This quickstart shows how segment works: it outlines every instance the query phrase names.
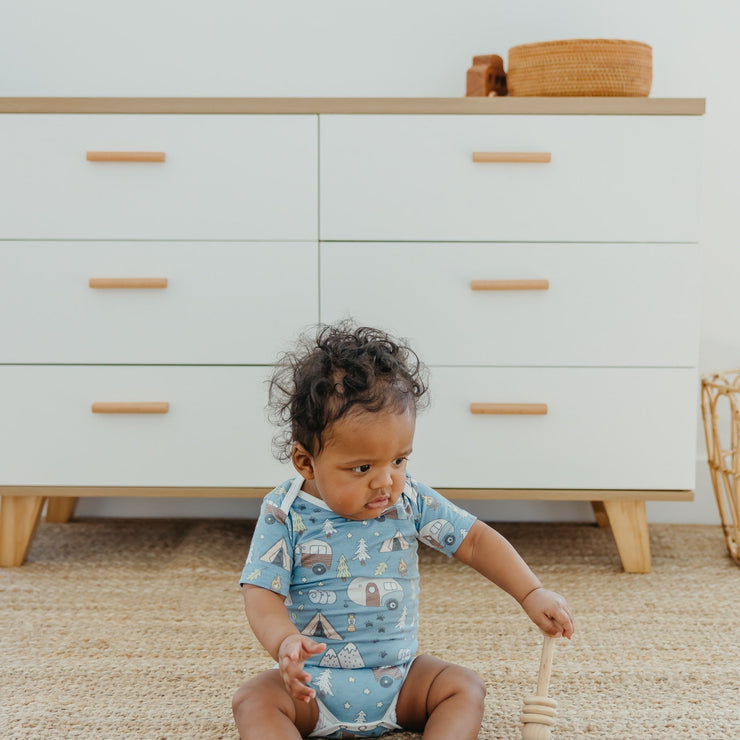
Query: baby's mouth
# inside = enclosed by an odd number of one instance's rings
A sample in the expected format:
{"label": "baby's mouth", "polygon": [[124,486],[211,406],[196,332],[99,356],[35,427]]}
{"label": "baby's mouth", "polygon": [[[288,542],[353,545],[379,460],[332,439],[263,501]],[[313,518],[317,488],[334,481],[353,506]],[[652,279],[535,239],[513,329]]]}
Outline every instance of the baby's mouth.
{"label": "baby's mouth", "polygon": [[370,501],[366,504],[367,508],[372,509],[385,509],[389,505],[390,497],[386,495],[383,496],[380,496]]}

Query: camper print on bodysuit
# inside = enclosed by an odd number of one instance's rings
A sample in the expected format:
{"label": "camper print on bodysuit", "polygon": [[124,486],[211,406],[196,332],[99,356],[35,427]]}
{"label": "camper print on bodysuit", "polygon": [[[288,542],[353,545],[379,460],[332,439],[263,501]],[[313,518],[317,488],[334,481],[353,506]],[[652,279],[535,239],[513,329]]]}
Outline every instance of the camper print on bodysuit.
{"label": "camper print on bodysuit", "polygon": [[281,485],[265,497],[240,582],[259,586],[283,594],[289,615],[299,631],[327,645],[325,652],[306,660],[305,669],[319,698],[339,727],[358,733],[372,724],[393,728],[390,716],[395,717],[395,701],[417,648],[418,540],[451,556],[468,532],[475,518],[410,477],[398,502],[375,519],[355,521],[334,514],[322,501],[299,490],[303,480],[298,477]]}

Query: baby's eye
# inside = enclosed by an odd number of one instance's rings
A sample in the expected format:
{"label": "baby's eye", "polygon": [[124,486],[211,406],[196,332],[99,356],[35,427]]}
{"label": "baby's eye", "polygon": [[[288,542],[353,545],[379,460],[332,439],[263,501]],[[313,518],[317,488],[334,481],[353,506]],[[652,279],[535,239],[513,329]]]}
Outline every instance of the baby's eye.
{"label": "baby's eye", "polygon": [[363,464],[352,468],[353,473],[354,472],[363,473],[367,472],[370,468],[370,464]]}
{"label": "baby's eye", "polygon": [[394,461],[394,465],[399,466],[406,462],[408,458],[406,457],[400,457],[395,460]]}

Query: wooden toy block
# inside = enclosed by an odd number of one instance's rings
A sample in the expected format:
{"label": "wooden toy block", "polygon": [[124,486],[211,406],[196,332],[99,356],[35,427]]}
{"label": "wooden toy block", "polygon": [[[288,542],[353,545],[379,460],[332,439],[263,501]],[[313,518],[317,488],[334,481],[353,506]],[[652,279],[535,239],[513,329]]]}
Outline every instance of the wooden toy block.
{"label": "wooden toy block", "polygon": [[484,96],[495,95],[499,96],[507,94],[506,81],[503,60],[499,55],[475,55],[473,59],[473,65],[467,70],[466,87],[466,96]]}

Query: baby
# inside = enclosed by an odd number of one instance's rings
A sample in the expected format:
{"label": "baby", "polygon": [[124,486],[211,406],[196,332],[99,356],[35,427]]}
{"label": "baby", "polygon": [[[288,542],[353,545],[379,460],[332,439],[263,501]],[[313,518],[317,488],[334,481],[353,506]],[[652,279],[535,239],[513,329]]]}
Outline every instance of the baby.
{"label": "baby", "polygon": [[347,322],[323,327],[279,364],[270,384],[270,405],[285,434],[277,440],[280,457],[291,460],[297,475],[265,496],[241,579],[247,617],[254,634],[278,665],[248,680],[233,696],[233,712],[241,738],[376,737],[399,728],[422,732],[425,739],[477,738],[483,716],[485,684],[475,672],[429,655],[416,655],[419,577],[417,541],[466,563],[511,595],[546,634],[571,638],[574,628],[570,609],[562,597],[544,587],[508,541],[494,530],[405,472],[412,451],[417,407],[427,390],[422,366],[413,350],[378,329],[356,328]]}

